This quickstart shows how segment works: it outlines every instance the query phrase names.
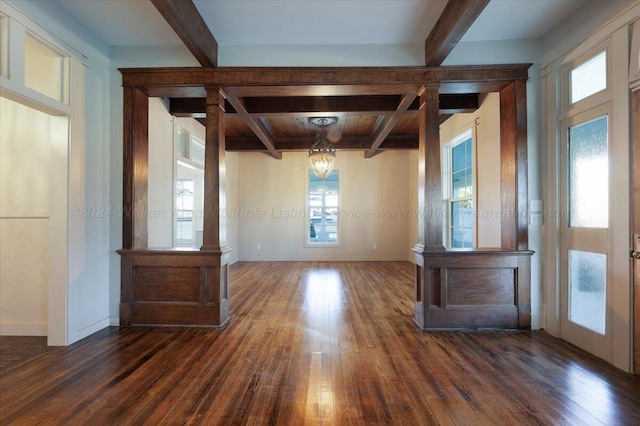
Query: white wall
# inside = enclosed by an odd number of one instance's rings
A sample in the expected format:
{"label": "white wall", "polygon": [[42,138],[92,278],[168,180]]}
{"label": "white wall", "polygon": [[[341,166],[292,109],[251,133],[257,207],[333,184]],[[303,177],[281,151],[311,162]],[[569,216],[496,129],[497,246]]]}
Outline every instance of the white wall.
{"label": "white wall", "polygon": [[110,126],[109,103],[109,48],[87,28],[61,9],[55,2],[27,1],[13,1],[12,4],[24,14],[18,17],[33,31],[49,39],[61,49],[69,52],[77,58],[72,61],[72,74],[69,138],[57,142],[55,151],[50,152],[57,164],[64,165],[65,170],[54,175],[53,186],[62,196],[53,198],[54,210],[63,216],[56,215],[56,225],[51,229],[53,241],[64,241],[64,246],[51,246],[50,255],[59,257],[62,251],[63,264],[52,262],[51,273],[62,278],[66,284],[63,288],[50,289],[49,302],[49,315],[55,323],[62,322],[62,331],[52,336],[49,323],[49,344],[69,344],[86,336],[109,324],[109,272],[108,267],[109,247],[108,243],[109,219],[114,214],[109,201],[109,132]]}
{"label": "white wall", "polygon": [[149,103],[149,151],[148,178],[149,182],[148,191],[148,246],[154,248],[164,248],[171,247],[173,243],[173,199],[174,177],[173,120],[168,111],[168,104],[160,98],[150,98]]}
{"label": "white wall", "polygon": [[239,185],[239,209],[231,212],[238,219],[240,260],[406,260],[411,246],[409,239],[409,218],[416,212],[410,211],[410,201],[415,195],[410,189],[409,181],[412,157],[408,151],[392,151],[382,153],[370,159],[365,159],[362,152],[338,152],[335,166],[340,172],[340,232],[341,248],[304,247],[305,228],[308,224],[305,212],[308,165],[307,152],[283,153],[283,160],[276,160],[259,153],[239,153],[239,173],[242,178]]}
{"label": "white wall", "polygon": [[48,325],[49,255],[50,174],[51,160],[50,156],[52,132],[51,117],[47,114],[4,98],[0,99],[0,194],[0,335],[24,335],[47,336]]}
{"label": "white wall", "polygon": [[[241,154],[234,152],[227,152],[225,156],[226,172],[227,206],[227,211],[234,211],[239,208],[240,198],[240,158]],[[239,236],[239,221],[236,216],[227,214],[227,241],[228,247],[232,249],[229,255],[229,264],[233,264],[239,261],[240,257]]]}

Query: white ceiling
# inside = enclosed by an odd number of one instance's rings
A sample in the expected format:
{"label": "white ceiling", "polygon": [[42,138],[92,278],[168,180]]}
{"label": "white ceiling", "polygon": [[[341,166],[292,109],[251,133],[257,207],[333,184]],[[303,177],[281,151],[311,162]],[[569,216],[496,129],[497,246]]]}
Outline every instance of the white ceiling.
{"label": "white ceiling", "polygon": [[[195,0],[195,4],[220,45],[303,45],[423,43],[446,4],[445,0]],[[57,0],[63,7],[111,46],[146,46],[181,45],[180,40],[148,0]],[[537,38],[549,31],[579,7],[586,0],[492,0],[464,37],[462,41],[499,40]]]}

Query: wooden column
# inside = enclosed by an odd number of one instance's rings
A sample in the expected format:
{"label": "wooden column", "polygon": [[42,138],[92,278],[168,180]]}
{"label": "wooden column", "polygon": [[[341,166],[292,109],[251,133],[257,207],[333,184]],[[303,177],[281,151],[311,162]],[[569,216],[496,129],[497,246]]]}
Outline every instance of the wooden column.
{"label": "wooden column", "polygon": [[500,91],[501,149],[501,200],[502,205],[501,228],[501,245],[502,249],[519,250],[528,250],[528,175],[527,142],[526,80],[516,80]]}
{"label": "wooden column", "polygon": [[135,87],[124,87],[123,122],[123,249],[142,249],[147,248],[148,242],[147,212],[148,208],[148,122],[149,118],[148,107],[148,96]]}
{"label": "wooden column", "polygon": [[225,136],[224,131],[225,97],[219,86],[207,86],[206,115],[206,125],[204,189],[203,245],[200,250],[211,251],[219,250],[226,245],[226,222],[224,213],[226,206],[225,163]]}
{"label": "wooden column", "polygon": [[427,83],[420,95],[419,121],[418,206],[419,215],[418,224],[418,243],[413,249],[415,256],[416,269],[415,280],[415,311],[414,320],[421,328],[425,328],[425,314],[430,305],[439,303],[437,295],[429,284],[434,278],[426,275],[424,266],[425,253],[444,250],[443,241],[443,213],[441,163],[439,128],[439,83]]}
{"label": "wooden column", "polygon": [[418,246],[425,250],[443,250],[443,217],[442,184],[439,121],[439,83],[428,83],[420,96],[419,119],[419,163],[418,186],[418,205],[420,216],[418,223]]}
{"label": "wooden column", "polygon": [[219,86],[207,86],[205,159],[204,186],[203,244],[200,250],[206,252],[219,259],[216,263],[220,267],[207,268],[206,279],[206,291],[209,296],[211,305],[216,307],[217,320],[215,321],[217,326],[222,326],[230,319],[229,312],[229,280],[228,270],[230,250],[227,246],[226,217],[225,147],[225,132],[224,128],[225,98],[223,91]]}

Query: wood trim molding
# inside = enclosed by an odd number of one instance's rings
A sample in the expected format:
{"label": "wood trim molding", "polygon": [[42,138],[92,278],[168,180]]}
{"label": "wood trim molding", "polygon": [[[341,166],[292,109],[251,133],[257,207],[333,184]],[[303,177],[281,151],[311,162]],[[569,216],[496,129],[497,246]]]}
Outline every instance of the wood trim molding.
{"label": "wood trim molding", "polygon": [[218,44],[207,25],[194,4],[191,0],[149,0],[156,8],[189,50],[203,67],[217,67]]}
{"label": "wood trim molding", "polygon": [[425,42],[425,66],[437,66],[441,65],[460,40],[487,5],[490,0],[449,0],[435,25],[431,31]]}

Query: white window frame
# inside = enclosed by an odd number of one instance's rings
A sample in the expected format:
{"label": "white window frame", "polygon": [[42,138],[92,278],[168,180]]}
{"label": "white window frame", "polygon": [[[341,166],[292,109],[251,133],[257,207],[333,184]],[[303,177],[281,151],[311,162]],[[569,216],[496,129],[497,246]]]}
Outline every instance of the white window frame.
{"label": "white window frame", "polygon": [[[310,226],[311,220],[309,200],[310,190],[310,181],[309,177],[313,170],[305,168],[305,174],[306,172],[305,180],[306,184],[305,189],[305,218],[304,225],[305,229],[303,234],[304,236],[304,247],[313,248],[341,248],[342,246],[341,229],[340,206],[342,206],[342,181],[340,169],[333,169],[332,173],[337,171],[338,175],[338,204],[335,208],[337,209],[338,213],[336,220],[337,220],[337,237],[335,242],[314,242],[310,241]],[[328,207],[324,206],[321,208],[333,208],[333,206]]]}
{"label": "white window frame", "polygon": [[[476,130],[474,126],[464,130],[451,139],[441,145],[442,182],[443,196],[443,209],[444,213],[443,228],[443,242],[447,248],[451,248],[451,231],[452,227],[451,220],[452,203],[458,201],[471,200],[473,212],[472,229],[472,247],[477,247],[477,218],[475,214],[477,207],[477,188],[476,141]],[[471,139],[472,161],[471,160],[472,191],[471,196],[452,198],[452,149],[469,139]]]}
{"label": "white window frame", "polygon": [[640,85],[640,18],[633,23],[632,36],[630,58],[629,81],[632,86]]}
{"label": "white window frame", "polygon": [[[611,99],[612,95],[612,77],[611,40],[609,39],[604,42],[599,44],[571,61],[563,66],[561,74],[561,112],[560,120],[564,119],[602,104]],[[603,52],[606,51],[606,88],[590,95],[573,103],[570,102],[571,86],[571,71],[575,69]]]}

